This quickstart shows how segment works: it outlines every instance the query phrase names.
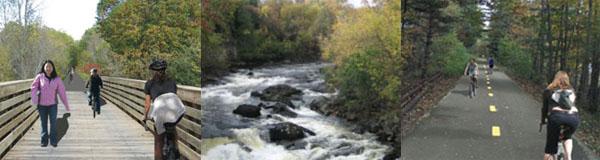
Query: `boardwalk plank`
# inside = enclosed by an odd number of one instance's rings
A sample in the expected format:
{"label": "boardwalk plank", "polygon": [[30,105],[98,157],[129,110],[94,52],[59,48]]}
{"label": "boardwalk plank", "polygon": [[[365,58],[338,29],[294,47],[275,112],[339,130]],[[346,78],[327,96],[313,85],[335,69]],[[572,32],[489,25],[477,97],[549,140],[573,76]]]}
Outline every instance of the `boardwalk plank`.
{"label": "boardwalk plank", "polygon": [[153,148],[154,142],[152,134],[146,131],[135,121],[111,103],[102,106],[101,115],[97,115],[95,119],[92,117],[92,113],[85,96],[84,92],[68,92],[71,108],[71,116],[67,118],[63,117],[66,112],[62,104],[59,105],[57,123],[59,131],[58,135],[59,139],[58,147],[40,147],[40,122],[38,119],[29,130],[6,155],[3,159],[34,159],[38,160],[51,159],[110,159],[153,159]]}

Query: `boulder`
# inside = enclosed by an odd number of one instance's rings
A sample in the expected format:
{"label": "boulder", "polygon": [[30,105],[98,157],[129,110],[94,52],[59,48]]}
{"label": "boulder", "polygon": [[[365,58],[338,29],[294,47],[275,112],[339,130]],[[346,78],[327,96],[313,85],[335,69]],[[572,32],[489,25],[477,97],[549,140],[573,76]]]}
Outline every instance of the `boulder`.
{"label": "boulder", "polygon": [[282,103],[276,103],[275,105],[267,107],[272,109],[273,113],[279,114],[287,117],[291,117],[293,118],[297,117],[297,113],[296,113],[290,109],[289,109],[287,105]]}
{"label": "boulder", "polygon": [[331,104],[331,100],[329,98],[322,96],[315,98],[309,105],[310,109],[318,112],[326,115],[327,109],[330,105]]}
{"label": "boulder", "polygon": [[[260,98],[261,100],[266,101],[281,102],[286,104],[290,106],[292,106],[291,100],[301,100],[303,93],[301,90],[292,87],[288,85],[282,84],[278,85],[277,85],[269,87],[263,90],[262,95]],[[259,95],[257,94],[255,93],[255,95]]]}
{"label": "boulder", "polygon": [[254,92],[251,92],[250,96],[251,94],[251,97],[256,97],[261,98],[263,95],[260,93],[256,91],[252,91]]}
{"label": "boulder", "polygon": [[272,125],[269,129],[269,135],[270,139],[272,142],[276,142],[284,140],[292,141],[304,138],[306,137],[306,133],[310,135],[315,135],[315,133],[305,128],[289,122],[283,122],[285,123],[280,123]]}
{"label": "boulder", "polygon": [[247,104],[244,104],[239,106],[232,112],[235,114],[242,115],[240,116],[255,118],[260,116],[261,115],[260,112],[261,108],[258,106],[251,105]]}

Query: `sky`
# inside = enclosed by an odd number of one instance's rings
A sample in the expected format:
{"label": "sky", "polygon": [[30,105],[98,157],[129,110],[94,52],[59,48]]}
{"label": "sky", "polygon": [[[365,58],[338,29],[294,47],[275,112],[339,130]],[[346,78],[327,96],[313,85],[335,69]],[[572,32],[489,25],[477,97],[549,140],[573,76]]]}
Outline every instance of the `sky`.
{"label": "sky", "polygon": [[363,6],[362,1],[364,0],[348,0],[347,2],[351,4],[356,8],[361,7]]}
{"label": "sky", "polygon": [[[48,1],[43,1],[40,5],[42,19],[42,23],[46,26],[53,28],[57,30],[65,32],[69,35],[75,40],[79,40],[86,30],[94,25],[96,21],[96,7],[99,1],[100,0],[52,0]],[[348,2],[356,7],[362,7],[362,0],[349,0]]]}
{"label": "sky", "polygon": [[99,1],[100,0],[47,0],[41,2],[40,6],[42,21],[44,25],[57,30],[65,32],[69,35],[75,40],[79,40],[86,30],[94,25],[96,21],[96,7]]}

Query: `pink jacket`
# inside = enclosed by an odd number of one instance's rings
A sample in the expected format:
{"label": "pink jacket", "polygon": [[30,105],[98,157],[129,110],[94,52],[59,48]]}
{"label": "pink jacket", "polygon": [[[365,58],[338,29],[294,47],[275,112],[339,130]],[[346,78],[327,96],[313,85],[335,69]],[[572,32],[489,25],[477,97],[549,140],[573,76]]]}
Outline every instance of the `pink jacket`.
{"label": "pink jacket", "polygon": [[43,73],[39,73],[35,78],[31,86],[31,96],[32,104],[37,105],[38,99],[37,93],[41,88],[41,100],[39,100],[40,105],[51,105],[58,104],[56,97],[57,91],[67,111],[71,111],[70,110],[67,99],[66,94],[65,88],[61,79],[58,77],[54,78],[51,82]]}

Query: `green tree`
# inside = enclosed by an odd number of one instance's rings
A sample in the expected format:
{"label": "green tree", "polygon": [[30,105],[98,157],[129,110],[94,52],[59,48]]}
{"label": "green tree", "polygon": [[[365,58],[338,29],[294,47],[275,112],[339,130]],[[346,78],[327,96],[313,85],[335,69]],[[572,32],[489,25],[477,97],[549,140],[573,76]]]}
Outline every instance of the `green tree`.
{"label": "green tree", "polygon": [[433,55],[432,57],[434,65],[431,65],[431,71],[441,71],[445,74],[451,76],[459,76],[463,74],[464,68],[468,61],[470,56],[466,49],[463,45],[458,39],[456,33],[450,33],[442,37],[435,39],[432,46]]}
{"label": "green tree", "polygon": [[5,81],[13,80],[14,78],[13,73],[11,69],[11,66],[9,62],[9,57],[8,53],[5,48],[1,45],[0,46],[0,82]]}
{"label": "green tree", "polygon": [[384,1],[378,5],[382,5],[371,8],[362,8],[352,11],[348,11],[346,16],[340,18],[333,27],[333,32],[328,40],[324,44],[324,51],[323,55],[324,59],[333,61],[335,64],[341,66],[331,73],[329,81],[333,83],[340,88],[340,95],[343,99],[348,100],[346,104],[351,109],[364,109],[369,110],[374,106],[393,106],[398,104],[398,94],[401,84],[401,78],[402,68],[404,64],[404,58],[400,51],[400,31],[397,29],[400,28],[398,11],[400,4],[394,1]]}
{"label": "green tree", "polygon": [[144,79],[150,76],[146,66],[154,59],[160,58],[169,61],[168,72],[180,83],[190,85],[199,85],[200,65],[200,0],[190,0],[180,1],[176,0],[154,1],[148,1],[134,0],[119,2],[121,1],[104,0],[99,3],[97,14],[98,18],[99,31],[104,39],[109,43],[115,54],[115,58],[118,60],[124,75],[131,78]]}
{"label": "green tree", "polygon": [[[113,76],[122,76],[122,69],[118,68],[119,66],[116,61],[113,60],[115,55],[111,48],[109,43],[104,40],[98,32],[98,27],[97,25],[85,31],[81,39],[78,43],[79,48],[81,48],[80,62],[87,63],[99,64],[102,70],[100,72],[103,74]],[[79,65],[84,65],[83,63]]]}

